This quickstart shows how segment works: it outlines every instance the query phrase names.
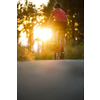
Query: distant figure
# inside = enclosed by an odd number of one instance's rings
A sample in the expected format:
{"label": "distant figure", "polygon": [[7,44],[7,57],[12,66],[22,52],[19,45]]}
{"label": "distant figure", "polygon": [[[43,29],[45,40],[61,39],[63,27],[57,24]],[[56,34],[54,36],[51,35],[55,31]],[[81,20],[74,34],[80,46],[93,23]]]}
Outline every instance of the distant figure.
{"label": "distant figure", "polygon": [[[56,37],[56,34],[55,34],[57,30],[63,30],[63,33],[62,33],[63,37],[65,36],[66,28],[67,28],[67,22],[68,22],[67,16],[66,13],[61,8],[62,7],[61,3],[57,3],[54,5],[55,10],[52,11],[49,20],[48,20],[48,25],[49,25],[49,23],[52,17],[54,16],[55,20],[53,24],[51,27],[52,28],[52,32],[53,32],[54,39]],[[64,38],[63,38],[64,39]],[[55,41],[55,40],[54,41]]]}

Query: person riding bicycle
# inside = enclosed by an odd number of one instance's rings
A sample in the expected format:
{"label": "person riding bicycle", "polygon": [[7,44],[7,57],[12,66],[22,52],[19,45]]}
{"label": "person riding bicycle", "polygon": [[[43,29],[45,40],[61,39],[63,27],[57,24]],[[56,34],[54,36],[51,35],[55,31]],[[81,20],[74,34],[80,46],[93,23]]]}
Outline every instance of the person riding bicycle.
{"label": "person riding bicycle", "polygon": [[48,23],[49,26],[49,23],[52,17],[54,16],[55,20],[51,27],[52,29],[53,34],[54,38],[56,37],[55,34],[56,31],[61,30],[63,31],[62,36],[63,34],[63,40],[64,38],[67,26],[67,23],[68,21],[66,13],[61,9],[62,5],[61,3],[55,3],[54,8],[56,9],[52,11],[49,18]]}

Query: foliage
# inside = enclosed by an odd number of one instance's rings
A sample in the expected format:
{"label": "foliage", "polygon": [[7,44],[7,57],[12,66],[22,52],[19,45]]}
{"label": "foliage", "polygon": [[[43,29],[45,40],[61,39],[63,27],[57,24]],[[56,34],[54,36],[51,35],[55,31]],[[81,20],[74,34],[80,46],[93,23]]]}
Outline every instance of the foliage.
{"label": "foliage", "polygon": [[35,60],[53,60],[53,55],[45,55],[37,54],[36,52],[35,56]]}
{"label": "foliage", "polygon": [[[75,43],[72,39],[71,41],[67,42],[65,46],[65,58],[63,59],[84,59],[84,42],[79,43]],[[52,54],[51,51],[52,53],[52,45],[51,47],[49,43],[47,46],[46,44],[46,48],[44,53],[42,54],[35,53],[34,56],[35,54],[35,59],[38,60],[53,60],[53,52]],[[58,53],[57,52],[56,57],[58,57]],[[50,52],[51,54],[51,56],[50,54],[49,56]]]}
{"label": "foliage", "polygon": [[[70,39],[76,40],[75,39],[76,36],[78,39],[78,41],[82,41],[84,38],[84,0],[50,0],[50,3],[49,1],[48,6],[44,6],[43,12],[44,12],[45,19],[45,23],[42,24],[45,26],[46,26],[46,24],[50,15],[50,14],[53,9],[53,7],[56,2],[60,2],[62,5],[62,9],[66,12],[68,19],[68,23],[66,32],[67,32],[68,35],[69,33]],[[52,25],[52,21],[51,19],[51,23]]]}
{"label": "foliage", "polygon": [[66,46],[65,47],[65,59],[84,59],[84,43],[82,42],[73,46],[73,43],[71,42],[67,42]]}
{"label": "foliage", "polygon": [[[28,43],[31,45],[29,46],[33,45],[33,39],[32,41],[33,37],[32,39],[33,35],[33,29],[36,24],[32,22],[36,21],[35,20],[35,5],[34,5],[30,2],[27,1],[29,0],[26,0],[25,5],[21,4],[19,0],[17,3],[17,42],[18,42],[20,35],[21,32],[26,32],[28,39]],[[22,26],[21,28],[19,27]]]}
{"label": "foliage", "polygon": [[[84,43],[82,42],[84,39],[84,0],[49,0],[49,2],[47,6],[43,5],[41,5],[41,7],[37,9],[37,19],[38,25],[42,27],[47,26],[47,22],[51,12],[53,9],[54,4],[57,2],[61,2],[62,6],[62,8],[66,13],[68,17],[68,23],[66,33],[66,39],[67,43],[65,47],[65,59],[84,59]],[[53,59],[53,54],[49,55],[45,55],[51,53],[51,48],[52,48],[50,44],[46,44],[46,48],[44,49],[43,54],[38,54],[34,52],[33,52],[28,48],[32,48],[30,47],[33,46],[35,40],[33,40],[33,35],[34,27],[36,24],[35,7],[32,3],[27,0],[26,1],[24,6],[22,3],[21,5],[20,0],[17,2],[17,44],[19,39],[21,31],[22,32],[26,32],[28,40],[28,46],[31,46],[29,47],[24,47],[19,44],[18,43],[17,45],[17,59],[18,61],[31,60],[46,60]],[[77,43],[75,43],[75,39],[77,36]],[[19,28],[22,24],[22,28],[20,30]],[[53,20],[50,20],[51,24],[52,24]]]}
{"label": "foliage", "polygon": [[35,58],[34,53],[27,48],[23,46],[22,46],[19,44],[17,44],[17,61],[21,61],[34,60]]}
{"label": "foliage", "polygon": [[[49,47],[49,45],[47,45],[45,50],[44,53],[39,54],[39,53],[34,52],[30,51],[27,47],[24,47],[19,44],[17,46],[17,60],[19,61],[34,60],[53,60],[53,53],[51,53],[52,52],[52,50],[51,48],[50,50],[51,46]],[[75,44],[73,47],[73,41],[69,41],[71,42],[67,42],[65,46],[65,58],[63,59],[84,59],[84,43],[82,42],[78,44]],[[50,56],[50,52],[51,54]]]}
{"label": "foliage", "polygon": [[53,51],[51,43],[49,40],[47,40],[42,48],[42,52],[40,53],[35,53],[35,59],[38,60],[53,60]]}

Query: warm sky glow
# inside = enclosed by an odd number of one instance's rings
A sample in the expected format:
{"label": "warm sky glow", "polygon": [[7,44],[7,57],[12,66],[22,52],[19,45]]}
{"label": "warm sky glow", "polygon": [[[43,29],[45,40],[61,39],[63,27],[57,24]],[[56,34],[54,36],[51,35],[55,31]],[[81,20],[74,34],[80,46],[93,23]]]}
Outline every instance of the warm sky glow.
{"label": "warm sky glow", "polygon": [[26,32],[23,33],[22,31],[20,35],[21,37],[19,39],[19,44],[20,42],[23,46],[27,46],[28,44],[28,38],[26,36]]}
{"label": "warm sky glow", "polygon": [[44,40],[45,41],[51,38],[51,30],[47,29],[43,28],[45,29],[41,29],[39,30],[39,34],[38,34],[40,39]]}
{"label": "warm sky glow", "polygon": [[36,41],[33,46],[34,49],[32,50],[37,51],[38,46],[38,42]]}
{"label": "warm sky glow", "polygon": [[35,26],[34,29],[34,38],[37,38],[37,36],[44,41],[45,41],[51,38],[51,30],[50,29],[42,28],[38,27],[38,30]]}
{"label": "warm sky glow", "polygon": [[[44,29],[46,28],[40,29],[40,27],[38,27],[38,30],[35,26],[34,28],[34,39],[38,37],[44,41],[45,41],[51,38],[51,30],[49,29]],[[36,8],[39,8],[41,6],[39,5],[45,4],[46,6],[49,0],[29,0],[27,1],[31,2],[36,5]],[[20,35],[21,37],[19,39],[19,44],[20,42],[23,46],[27,46],[28,44],[28,38],[26,38],[26,33],[22,33],[22,31]],[[34,47],[35,52],[37,49],[38,44],[37,41],[36,41],[33,47]],[[19,1],[23,4],[25,4],[25,1],[27,0],[16,0]],[[19,30],[22,30],[23,26],[21,25],[20,24]],[[39,45],[43,45],[42,44],[39,40]]]}
{"label": "warm sky glow", "polygon": [[[35,25],[34,30],[34,39],[38,37],[39,38],[43,40],[44,41],[45,41],[51,38],[51,30],[49,29],[43,28],[38,27],[37,29]],[[34,44],[34,50],[37,51],[38,45],[37,40]],[[41,41],[39,41],[39,45],[42,45]]]}
{"label": "warm sky glow", "polygon": [[[45,4],[46,6],[49,0],[28,0],[30,2],[34,2],[32,3],[37,5],[35,6],[38,8],[41,6],[39,5]],[[21,3],[25,4],[25,0],[20,0],[21,2]]]}
{"label": "warm sky glow", "polygon": [[[35,25],[34,30],[34,39],[33,40],[37,38],[38,36],[41,40],[45,41],[51,38],[51,30],[50,29],[42,28],[38,27],[38,30]],[[21,37],[19,39],[19,43],[21,43],[21,45],[26,46],[28,45],[28,38],[26,36],[26,32],[23,33],[22,31],[20,35]],[[37,41],[35,41],[34,46],[33,46],[35,51],[37,51],[38,43]],[[39,40],[39,45],[42,45],[42,42],[40,41]],[[41,49],[40,48],[40,50],[41,50]]]}

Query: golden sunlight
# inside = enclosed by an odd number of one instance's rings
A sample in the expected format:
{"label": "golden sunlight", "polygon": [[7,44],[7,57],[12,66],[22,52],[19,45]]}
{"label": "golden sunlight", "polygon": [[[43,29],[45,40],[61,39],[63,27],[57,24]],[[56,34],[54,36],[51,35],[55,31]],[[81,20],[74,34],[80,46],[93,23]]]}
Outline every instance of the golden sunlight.
{"label": "golden sunlight", "polygon": [[33,46],[35,52],[36,51],[37,51],[38,46],[38,42],[36,41]]}
{"label": "golden sunlight", "polygon": [[38,35],[38,37],[44,41],[45,41],[51,38],[51,30],[43,28],[44,29],[40,29]]}
{"label": "golden sunlight", "polygon": [[28,38],[26,36],[26,32],[22,33],[24,32],[21,32],[19,40],[19,43],[21,43],[21,45],[26,46],[28,45]]}
{"label": "golden sunlight", "polygon": [[[34,39],[38,38],[44,41],[45,43],[46,41],[47,40],[51,38],[51,30],[49,29],[37,27],[35,25],[34,30]],[[40,40],[38,45],[38,41],[35,41],[34,46],[33,44],[34,51],[37,51],[38,47],[39,44],[39,52],[41,52],[42,48],[41,49],[42,45],[42,42]]]}
{"label": "golden sunlight", "polygon": [[[39,28],[34,27],[34,39],[38,38],[37,37],[42,40],[45,41],[51,38],[51,30],[49,29],[43,28],[37,27]],[[26,32],[22,33],[24,32],[21,32],[19,40],[19,44],[21,42],[23,45],[27,45],[28,38],[26,36]],[[23,42],[24,43],[22,43],[22,42]]]}
{"label": "golden sunlight", "polygon": [[39,28],[34,27],[34,38],[38,38],[37,37],[42,40],[45,41],[51,38],[51,30],[49,29],[43,28],[37,27]]}
{"label": "golden sunlight", "polygon": [[[31,3],[36,4],[36,8],[37,8],[41,7],[39,6],[43,4],[48,5],[46,4],[50,1],[48,0],[29,0],[29,2],[33,2]],[[25,0],[21,0],[19,1],[23,4],[25,4]],[[19,0],[17,0],[17,1],[18,1]]]}
{"label": "golden sunlight", "polygon": [[18,29],[20,32],[23,28],[23,25],[21,24]]}

